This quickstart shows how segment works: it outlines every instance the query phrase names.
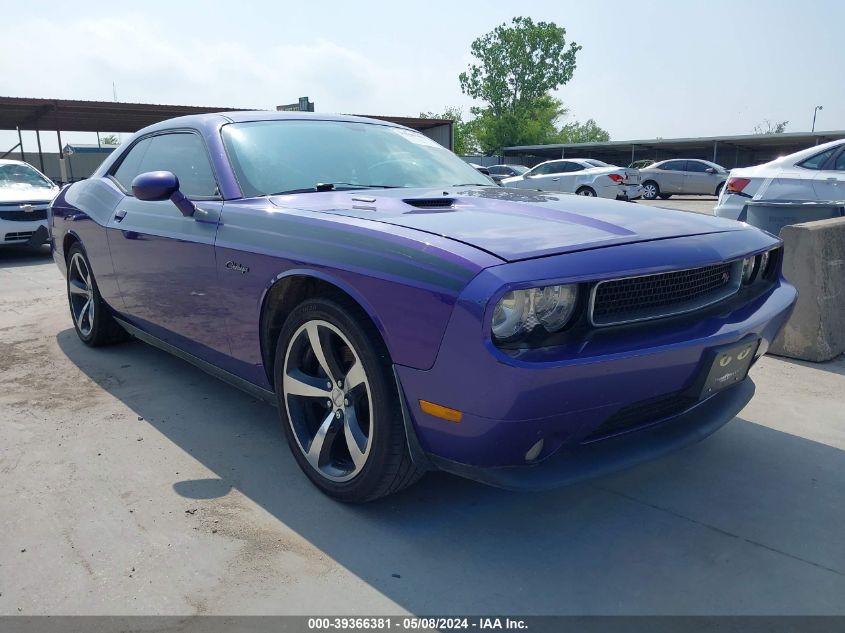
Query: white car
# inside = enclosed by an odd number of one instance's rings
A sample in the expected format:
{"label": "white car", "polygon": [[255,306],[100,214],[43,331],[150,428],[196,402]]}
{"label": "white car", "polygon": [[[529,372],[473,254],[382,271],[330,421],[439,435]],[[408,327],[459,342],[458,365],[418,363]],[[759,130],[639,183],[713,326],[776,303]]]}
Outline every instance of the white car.
{"label": "white car", "polygon": [[745,221],[747,203],[754,201],[810,201],[814,202],[845,201],[845,138],[835,141],[818,145],[758,166],[731,170],[713,213],[720,217]]}
{"label": "white car", "polygon": [[29,243],[34,240],[40,244],[46,242],[48,237],[47,210],[51,201],[59,193],[59,188],[49,178],[27,163],[14,160],[0,160],[0,246]]}
{"label": "white car", "polygon": [[513,187],[543,191],[572,193],[586,196],[628,200],[639,198],[642,194],[639,171],[635,169],[620,168],[594,159],[561,159],[541,163],[522,175],[504,179],[499,183],[504,187]]}

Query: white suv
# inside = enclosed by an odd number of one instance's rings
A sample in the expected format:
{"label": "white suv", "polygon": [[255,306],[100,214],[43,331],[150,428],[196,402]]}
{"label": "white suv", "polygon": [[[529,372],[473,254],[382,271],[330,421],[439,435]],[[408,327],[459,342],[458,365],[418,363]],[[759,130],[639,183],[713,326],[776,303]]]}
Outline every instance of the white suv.
{"label": "white suv", "polygon": [[0,246],[30,243],[35,246],[45,243],[48,238],[47,210],[51,201],[59,192],[59,188],[47,177],[27,163],[13,160],[0,160]]}

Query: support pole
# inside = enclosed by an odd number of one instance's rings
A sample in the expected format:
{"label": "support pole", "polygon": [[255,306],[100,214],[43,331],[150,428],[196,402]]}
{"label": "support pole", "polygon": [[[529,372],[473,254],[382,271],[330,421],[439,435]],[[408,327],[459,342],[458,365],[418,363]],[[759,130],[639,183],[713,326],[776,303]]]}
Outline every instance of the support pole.
{"label": "support pole", "polygon": [[717,159],[717,151],[718,141],[714,141],[713,154],[713,158],[712,162],[716,163],[717,162],[716,157]]}
{"label": "support pole", "polygon": [[42,173],[45,173],[44,161],[43,157],[42,148],[40,140],[40,131],[36,129],[36,137],[38,150],[39,160],[40,169]]}
{"label": "support pole", "polygon": [[633,164],[635,161],[635,145],[632,144],[631,149],[631,163]]}
{"label": "support pole", "polygon": [[59,161],[60,179],[63,185],[68,183],[67,167],[65,159],[60,131],[57,128],[57,136],[59,148]]}
{"label": "support pole", "polygon": [[25,162],[25,158],[24,149],[22,142],[22,137],[20,127],[16,127],[19,139],[19,146],[21,158],[21,160]]}

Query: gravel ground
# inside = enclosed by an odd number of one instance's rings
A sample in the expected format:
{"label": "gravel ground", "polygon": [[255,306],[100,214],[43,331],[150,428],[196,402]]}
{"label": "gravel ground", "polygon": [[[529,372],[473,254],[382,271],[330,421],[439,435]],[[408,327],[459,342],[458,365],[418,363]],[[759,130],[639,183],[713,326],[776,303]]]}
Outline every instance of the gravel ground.
{"label": "gravel ground", "polygon": [[93,351],[79,343],[67,312],[63,281],[47,252],[0,249],[0,614],[500,614],[845,614],[845,360],[815,366],[766,356],[753,370],[758,395],[734,422],[703,443],[628,472],[553,492],[522,494],[501,491],[435,473],[398,496],[361,507],[341,506],[320,495],[298,470],[289,453],[274,410],[170,356],[137,342]]}

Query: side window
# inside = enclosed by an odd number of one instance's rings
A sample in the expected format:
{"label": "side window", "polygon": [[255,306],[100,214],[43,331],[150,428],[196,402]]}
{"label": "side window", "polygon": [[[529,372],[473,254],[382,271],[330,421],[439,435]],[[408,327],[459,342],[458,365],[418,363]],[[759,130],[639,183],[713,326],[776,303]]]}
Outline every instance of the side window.
{"label": "side window", "polygon": [[125,190],[131,192],[131,184],[133,179],[141,172],[140,166],[149,145],[151,139],[147,138],[138,142],[129,149],[128,153],[124,156],[116,170],[112,172],[113,178],[118,181]]}
{"label": "side window", "polygon": [[685,161],[675,160],[671,160],[673,161],[668,161],[659,166],[659,169],[663,170],[672,171],[683,171]]}
{"label": "side window", "polygon": [[704,173],[708,167],[706,164],[696,161],[690,160],[686,162],[686,171],[693,172]]}
{"label": "side window", "polygon": [[149,146],[141,162],[141,172],[165,170],[174,173],[179,180],[181,190],[187,197],[214,197],[220,195],[217,187],[203,142],[197,134],[189,133],[171,133],[151,137]]}
{"label": "side window", "polygon": [[824,151],[809,158],[798,164],[799,166],[807,169],[820,170],[838,148],[834,147]]}
{"label": "side window", "polygon": [[838,155],[834,164],[833,169],[839,171],[845,171],[845,149]]}
{"label": "side window", "polygon": [[551,173],[552,165],[550,164],[544,164],[534,168],[529,175],[536,176],[546,175]]}

